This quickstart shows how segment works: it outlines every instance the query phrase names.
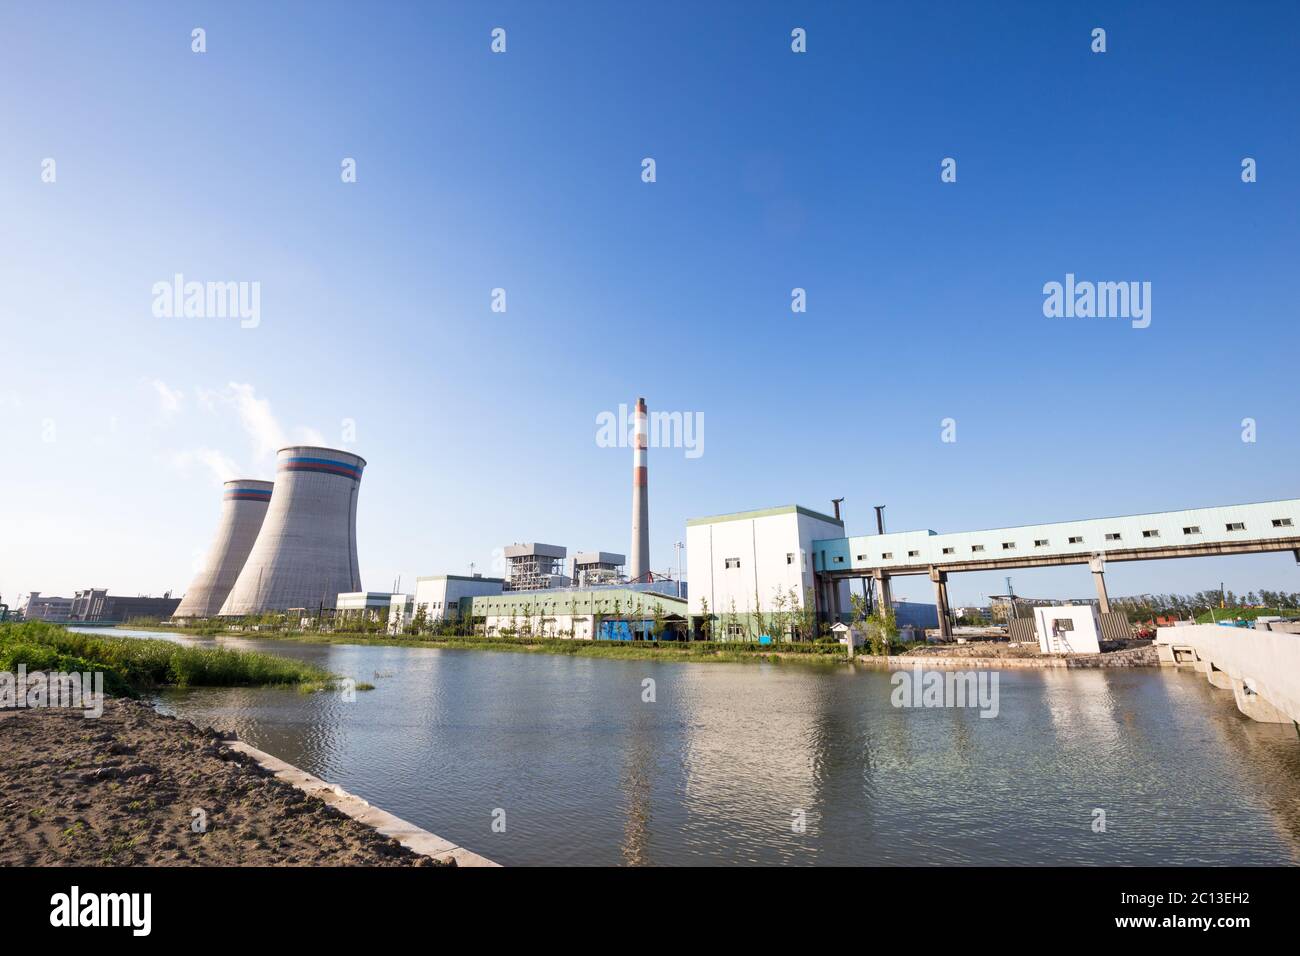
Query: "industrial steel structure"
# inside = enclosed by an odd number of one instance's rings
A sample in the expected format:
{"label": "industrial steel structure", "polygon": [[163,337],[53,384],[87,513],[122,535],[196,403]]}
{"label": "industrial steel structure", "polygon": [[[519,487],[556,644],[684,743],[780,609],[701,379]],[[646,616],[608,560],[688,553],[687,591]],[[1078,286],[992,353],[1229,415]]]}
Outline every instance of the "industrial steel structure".
{"label": "industrial steel structure", "polygon": [[217,530],[202,567],[191,583],[173,617],[193,619],[213,617],[219,613],[235,583],[253,547],[263,523],[272,496],[273,482],[240,479],[224,482],[222,498],[222,508]]}
{"label": "industrial steel structure", "polygon": [[626,560],[625,555],[600,551],[590,551],[574,554],[572,579],[574,584],[578,586],[604,585],[619,583],[622,579],[622,573]]}
{"label": "industrial steel structure", "polygon": [[849,537],[826,537],[813,542],[814,566],[819,582],[819,607],[835,611],[834,592],[845,580],[874,580],[878,593],[888,596],[891,576],[926,574],[934,582],[941,630],[945,639],[952,633],[946,582],[951,573],[1079,564],[1088,564],[1094,577],[1103,624],[1111,611],[1104,581],[1105,563],[1294,550],[1300,562],[1300,499],[943,534],[928,530]]}
{"label": "industrial steel structure", "polygon": [[220,612],[223,617],[302,608],[309,611],[333,606],[339,593],[361,591],[356,535],[357,498],[365,460],[349,452],[313,446],[292,446],[279,449],[275,490],[261,528],[251,552]]}
{"label": "industrial steel structure", "polygon": [[568,580],[562,570],[567,551],[566,547],[539,543],[515,543],[503,549],[509,572],[503,588],[508,591],[527,591],[544,589],[567,584]]}

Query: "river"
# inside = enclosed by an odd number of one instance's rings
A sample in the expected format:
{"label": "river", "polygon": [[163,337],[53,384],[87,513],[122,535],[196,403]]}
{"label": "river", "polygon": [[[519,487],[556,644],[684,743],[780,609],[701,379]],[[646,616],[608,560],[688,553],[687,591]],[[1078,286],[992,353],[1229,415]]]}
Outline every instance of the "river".
{"label": "river", "polygon": [[[975,708],[894,708],[889,673],[847,664],[673,663],[511,653],[167,635],[186,643],[263,651],[298,658],[375,686],[349,702],[338,692],[307,694],[281,689],[195,689],[160,693],[156,707],[199,724],[237,731],[240,738],[410,821],[503,864],[770,864],[875,865],[1050,864],[1292,864],[1300,862],[1300,742],[1294,728],[1252,723],[1200,675],[1175,669],[1025,670],[999,672],[997,716],[983,719]],[[654,702],[644,701],[646,678],[654,680]],[[157,632],[113,632],[155,638]]]}

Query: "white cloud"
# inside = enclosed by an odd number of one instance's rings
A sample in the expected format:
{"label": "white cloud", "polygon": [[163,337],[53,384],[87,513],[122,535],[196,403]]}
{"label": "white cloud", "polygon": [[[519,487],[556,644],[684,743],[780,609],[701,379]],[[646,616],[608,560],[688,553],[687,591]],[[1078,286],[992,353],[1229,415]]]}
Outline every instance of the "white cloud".
{"label": "white cloud", "polygon": [[301,444],[323,446],[327,444],[323,435],[317,429],[306,426],[299,426],[295,431],[296,441]]}
{"label": "white cloud", "polygon": [[214,484],[220,485],[227,481],[242,477],[237,463],[219,451],[209,448],[202,447],[176,453],[171,457],[170,464],[181,473],[188,474],[196,464],[207,468]]}
{"label": "white cloud", "polygon": [[227,387],[230,398],[234,403],[245,431],[253,441],[256,457],[274,455],[278,449],[288,444],[284,431],[272,411],[268,399],[256,397],[254,385],[230,382]]}
{"label": "white cloud", "polygon": [[153,379],[150,383],[156,393],[162,413],[165,418],[171,418],[180,412],[185,393],[178,389],[172,389],[163,381],[159,379]]}

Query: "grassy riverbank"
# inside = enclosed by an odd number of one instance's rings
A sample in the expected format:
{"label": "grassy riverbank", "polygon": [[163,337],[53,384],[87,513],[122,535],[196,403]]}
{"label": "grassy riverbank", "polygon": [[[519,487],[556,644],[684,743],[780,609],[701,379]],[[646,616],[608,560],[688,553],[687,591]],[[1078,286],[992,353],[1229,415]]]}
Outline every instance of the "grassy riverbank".
{"label": "grassy riverbank", "polygon": [[393,636],[342,632],[326,633],[311,631],[226,631],[209,627],[147,626],[134,623],[130,627],[209,637],[222,635],[250,639],[276,639],[312,643],[420,647],[459,650],[486,650],[628,660],[667,660],[713,662],[732,662],[794,660],[822,663],[843,663],[848,659],[845,647],[832,643],[805,643],[766,645],[748,642],[601,641],[554,638],[525,638],[442,636]]}
{"label": "grassy riverbank", "polygon": [[58,625],[37,621],[18,623],[0,623],[0,671],[15,671],[19,665],[25,665],[28,671],[103,671],[107,693],[133,696],[156,687],[297,685],[308,691],[327,687],[334,678],[328,672],[307,663],[268,654],[186,647],[169,640],[109,637],[69,631]]}

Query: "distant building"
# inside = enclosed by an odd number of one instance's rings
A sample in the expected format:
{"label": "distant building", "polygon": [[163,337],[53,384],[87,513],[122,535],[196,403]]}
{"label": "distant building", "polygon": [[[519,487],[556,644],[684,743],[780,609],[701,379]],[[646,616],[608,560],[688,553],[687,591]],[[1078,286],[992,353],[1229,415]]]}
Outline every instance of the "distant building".
{"label": "distant building", "polygon": [[576,553],[572,560],[572,581],[575,586],[581,587],[619,583],[624,579],[623,570],[626,560],[625,555],[600,551],[589,551]]}
{"label": "distant building", "polygon": [[565,547],[539,543],[517,543],[506,547],[503,552],[509,569],[503,590],[510,591],[539,590],[564,586],[570,583],[562,571],[567,551]]}
{"label": "distant building", "polygon": [[892,604],[896,623],[899,627],[911,627],[921,630],[938,627],[938,614],[936,605],[898,600],[894,600]]}
{"label": "distant building", "polygon": [[616,640],[653,640],[656,612],[666,629],[659,640],[682,639],[686,636],[687,601],[675,597],[675,582],[652,583],[526,591],[507,591],[495,596],[473,597],[470,602],[473,618],[483,619],[485,636],[522,636]]}
{"label": "distant building", "polygon": [[501,578],[487,578],[477,574],[468,576],[448,574],[417,577],[412,613],[417,618],[423,610],[425,622],[430,623],[459,619],[461,599],[497,595],[503,592],[505,581]]}
{"label": "distant building", "polygon": [[17,609],[22,618],[26,620],[39,620],[58,623],[67,622],[70,618],[73,600],[66,597],[44,596],[39,592],[34,591],[29,594],[25,604]]}
{"label": "distant building", "polygon": [[374,592],[363,591],[338,593],[335,604],[335,619],[343,619],[365,617],[370,621],[375,622],[386,616],[391,607],[394,595],[390,592]]}
{"label": "distant building", "polygon": [[162,597],[109,595],[106,589],[92,589],[74,591],[67,620],[71,622],[90,623],[123,623],[134,618],[167,619],[173,615],[180,603],[180,598],[172,598],[169,591]]}

